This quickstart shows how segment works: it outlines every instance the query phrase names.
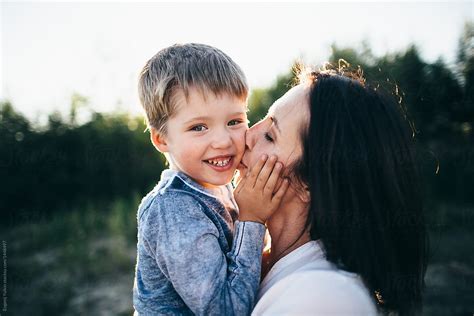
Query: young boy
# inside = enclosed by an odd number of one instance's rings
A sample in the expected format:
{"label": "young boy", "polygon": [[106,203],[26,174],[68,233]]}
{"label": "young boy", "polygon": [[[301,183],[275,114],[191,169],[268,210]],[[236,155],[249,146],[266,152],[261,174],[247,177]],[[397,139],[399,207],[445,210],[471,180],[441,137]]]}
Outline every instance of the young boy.
{"label": "young boy", "polygon": [[[226,315],[245,315],[251,313],[259,283],[263,242],[265,230],[264,222],[279,203],[286,188],[283,184],[276,194],[272,195],[282,168],[275,163],[275,159],[261,160],[243,182],[255,183],[255,187],[248,191],[257,194],[251,210],[239,210],[232,195],[230,182],[243,154],[245,146],[245,133],[247,129],[246,104],[248,89],[243,72],[230,58],[218,49],[202,44],[173,45],[162,50],[149,60],[142,71],[139,81],[140,100],[145,111],[153,145],[167,157],[170,168],[162,172],[160,183],[142,200],[137,213],[138,229],[137,260],[133,293],[135,313],[141,315],[171,314]],[[267,187],[265,191],[261,185],[257,185],[257,176]]]}

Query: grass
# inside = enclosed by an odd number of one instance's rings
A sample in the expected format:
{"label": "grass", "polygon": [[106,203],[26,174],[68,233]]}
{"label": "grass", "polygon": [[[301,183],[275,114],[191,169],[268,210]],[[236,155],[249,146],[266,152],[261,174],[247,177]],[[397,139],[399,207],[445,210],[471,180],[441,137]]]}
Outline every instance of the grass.
{"label": "grass", "polygon": [[[8,267],[8,315],[130,315],[132,311],[132,291],[136,249],[136,210],[141,197],[135,196],[129,199],[119,199],[107,204],[95,205],[88,205],[55,215],[51,218],[29,221],[1,233],[2,239],[7,241]],[[468,207],[441,204],[430,209],[428,219],[430,230],[431,257],[426,277],[426,289],[424,299],[424,315],[471,315],[474,311],[472,296],[474,292],[474,236],[472,210]]]}
{"label": "grass", "polygon": [[[101,313],[116,315],[121,313],[132,314],[131,294],[135,261],[136,229],[136,212],[140,197],[136,196],[130,199],[116,200],[109,204],[97,206],[91,205],[57,214],[51,218],[32,222],[28,222],[9,230],[2,239],[7,241],[8,267],[8,312],[14,315],[32,314],[41,315],[63,315],[96,314],[101,305],[104,309]],[[120,297],[108,298],[109,293],[126,292]],[[106,299],[119,302],[107,305],[102,301]]]}

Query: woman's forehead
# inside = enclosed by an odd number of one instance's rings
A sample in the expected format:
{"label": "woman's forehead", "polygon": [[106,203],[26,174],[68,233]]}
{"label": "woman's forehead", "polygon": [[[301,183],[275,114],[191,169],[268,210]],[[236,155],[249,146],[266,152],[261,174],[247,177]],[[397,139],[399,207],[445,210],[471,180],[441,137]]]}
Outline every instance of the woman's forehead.
{"label": "woman's forehead", "polygon": [[308,102],[308,90],[307,86],[303,85],[299,85],[292,88],[279,99],[270,107],[269,111],[269,115],[274,116],[280,116],[284,117],[288,115],[292,114],[296,111],[303,111]]}

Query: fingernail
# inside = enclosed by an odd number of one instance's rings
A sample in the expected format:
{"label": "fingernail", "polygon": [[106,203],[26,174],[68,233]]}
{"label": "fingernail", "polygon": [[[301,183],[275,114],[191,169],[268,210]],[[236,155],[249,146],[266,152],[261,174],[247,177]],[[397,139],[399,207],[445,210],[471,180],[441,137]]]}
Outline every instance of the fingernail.
{"label": "fingernail", "polygon": [[277,162],[275,167],[279,169],[281,168],[281,163],[279,162]]}
{"label": "fingernail", "polygon": [[262,161],[265,161],[267,159],[267,155],[265,154],[261,157]]}

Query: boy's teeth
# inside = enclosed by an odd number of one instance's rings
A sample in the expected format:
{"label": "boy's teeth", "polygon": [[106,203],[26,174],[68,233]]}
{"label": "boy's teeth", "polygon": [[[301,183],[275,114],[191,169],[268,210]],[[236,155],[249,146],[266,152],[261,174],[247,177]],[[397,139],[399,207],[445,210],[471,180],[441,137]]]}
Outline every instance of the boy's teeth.
{"label": "boy's teeth", "polygon": [[224,160],[208,160],[208,163],[218,166],[224,166],[228,164],[231,158],[228,158]]}

